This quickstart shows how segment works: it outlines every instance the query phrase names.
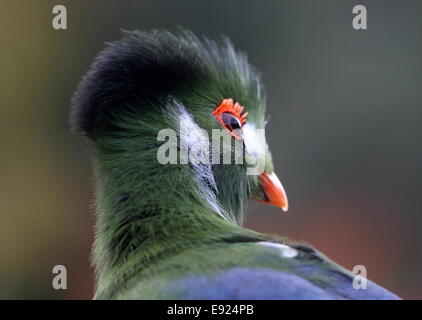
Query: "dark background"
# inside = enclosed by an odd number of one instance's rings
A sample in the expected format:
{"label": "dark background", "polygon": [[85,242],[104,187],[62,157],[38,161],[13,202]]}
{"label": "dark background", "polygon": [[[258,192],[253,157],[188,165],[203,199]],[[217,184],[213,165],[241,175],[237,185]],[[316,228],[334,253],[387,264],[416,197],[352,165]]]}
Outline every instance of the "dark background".
{"label": "dark background", "polygon": [[[288,192],[291,208],[287,214],[269,206],[253,206],[246,225],[256,230],[280,234],[309,242],[333,259],[349,268],[361,264],[367,267],[368,277],[405,298],[421,298],[422,236],[420,229],[422,218],[422,150],[420,141],[422,130],[422,1],[321,1],[182,1],[2,1],[0,16],[0,298],[92,298],[93,277],[89,262],[94,216],[90,208],[93,196],[91,169],[83,140],[69,133],[67,124],[69,100],[79,80],[105,42],[120,38],[120,29],[176,28],[177,24],[191,29],[196,33],[215,37],[222,34],[229,36],[238,48],[248,53],[251,62],[262,71],[269,96],[267,137],[274,156],[276,168]],[[68,271],[68,291],[56,291],[51,288],[52,269],[55,264],[64,264]],[[355,31],[352,27],[352,7],[358,4],[366,5],[368,12],[368,30]],[[54,30],[51,26],[53,5],[64,4],[68,11],[68,30]]]}

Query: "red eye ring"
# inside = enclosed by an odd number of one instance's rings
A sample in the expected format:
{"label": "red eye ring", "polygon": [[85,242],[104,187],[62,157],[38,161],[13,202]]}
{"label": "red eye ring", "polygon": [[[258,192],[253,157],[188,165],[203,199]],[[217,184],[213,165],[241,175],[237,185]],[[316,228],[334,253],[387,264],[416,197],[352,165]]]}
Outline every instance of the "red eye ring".
{"label": "red eye ring", "polygon": [[237,101],[234,105],[233,100],[234,99],[228,98],[230,99],[224,99],[221,103],[212,113],[217,119],[223,127],[224,127],[231,133],[233,137],[234,137],[238,139],[242,138],[240,137],[233,132],[232,131],[223,120],[223,114],[228,113],[233,115],[239,122],[241,127],[242,126],[246,123],[248,113],[246,112],[243,113],[244,107],[240,105]]}

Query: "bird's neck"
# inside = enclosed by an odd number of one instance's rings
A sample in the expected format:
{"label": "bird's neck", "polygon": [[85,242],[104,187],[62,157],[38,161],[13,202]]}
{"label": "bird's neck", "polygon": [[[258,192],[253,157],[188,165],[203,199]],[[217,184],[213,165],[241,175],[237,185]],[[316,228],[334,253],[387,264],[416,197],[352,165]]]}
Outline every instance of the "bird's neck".
{"label": "bird's neck", "polygon": [[227,235],[232,230],[242,229],[233,223],[224,219],[203,199],[193,176],[189,172],[189,166],[183,165],[161,165],[153,158],[137,157],[136,153],[115,155],[106,153],[97,155],[96,165],[97,187],[97,209],[98,215],[96,227],[96,238],[94,246],[94,260],[99,278],[112,276],[113,270],[122,269],[123,264],[130,260],[135,261],[138,268],[146,268],[157,256],[162,256],[164,252],[176,252],[179,248],[191,246],[204,242],[219,235]]}

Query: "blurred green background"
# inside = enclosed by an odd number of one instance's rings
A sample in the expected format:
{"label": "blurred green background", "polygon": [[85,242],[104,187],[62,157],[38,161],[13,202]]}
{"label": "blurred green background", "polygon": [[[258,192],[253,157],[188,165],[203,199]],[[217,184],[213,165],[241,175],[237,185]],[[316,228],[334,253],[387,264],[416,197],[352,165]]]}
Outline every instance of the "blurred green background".
{"label": "blurred green background", "polygon": [[[0,21],[0,153],[0,299],[24,298],[90,299],[93,292],[93,276],[89,261],[90,247],[93,239],[92,178],[86,147],[81,139],[69,133],[67,124],[69,100],[79,80],[105,42],[120,38],[120,29],[176,28],[177,24],[191,29],[196,33],[215,37],[223,34],[229,36],[238,48],[248,53],[251,62],[262,71],[268,94],[270,120],[267,133],[278,173],[287,189],[291,207],[287,214],[269,206],[253,206],[246,225],[256,230],[281,234],[295,239],[308,241],[333,259],[349,268],[361,264],[367,267],[368,277],[405,298],[422,298],[422,260],[420,227],[422,222],[422,89],[422,1],[347,1],[297,1],[182,1],[45,1],[1,0]],[[68,272],[68,290],[58,292],[51,287],[52,269],[55,264],[66,265]],[[352,7],[364,3],[368,11],[368,30],[358,32],[352,28]],[[59,31],[52,29],[52,7],[58,4],[66,5],[68,12],[68,29]]]}

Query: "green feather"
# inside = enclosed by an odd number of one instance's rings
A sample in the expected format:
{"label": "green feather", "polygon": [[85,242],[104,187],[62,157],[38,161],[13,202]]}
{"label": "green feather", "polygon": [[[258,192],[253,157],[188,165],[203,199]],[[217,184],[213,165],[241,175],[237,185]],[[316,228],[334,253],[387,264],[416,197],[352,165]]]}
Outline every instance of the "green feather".
{"label": "green feather", "polygon": [[[93,258],[97,276],[96,299],[121,298],[176,298],[184,296],[183,287],[172,287],[173,280],[192,275],[210,275],[218,271],[238,267],[261,267],[295,273],[298,265],[319,266],[328,269],[323,275],[307,275],[308,280],[323,286],[329,286],[331,280],[329,272],[340,273],[351,277],[348,273],[309,247],[298,244],[290,244],[299,254],[298,259],[282,259],[276,251],[255,244],[260,241],[288,243],[285,239],[258,233],[241,227],[247,206],[251,198],[261,192],[257,176],[247,175],[245,164],[217,165],[203,168],[195,165],[175,164],[162,165],[157,160],[157,152],[163,142],[157,141],[158,132],[168,127],[180,135],[178,124],[181,117],[187,117],[194,125],[204,129],[211,136],[212,129],[221,129],[221,125],[211,113],[224,99],[230,98],[244,106],[249,115],[248,122],[258,129],[265,128],[265,93],[259,75],[242,54],[235,51],[227,39],[220,44],[206,39],[200,39],[187,31],[181,30],[174,34],[163,31],[125,33],[123,40],[112,43],[99,55],[82,81],[73,99],[72,122],[74,129],[89,138],[92,146],[96,181],[96,207],[97,217]],[[265,159],[265,172],[273,172],[273,165],[268,147],[263,140],[262,152],[252,157]],[[201,169],[208,175],[204,179]]]}

